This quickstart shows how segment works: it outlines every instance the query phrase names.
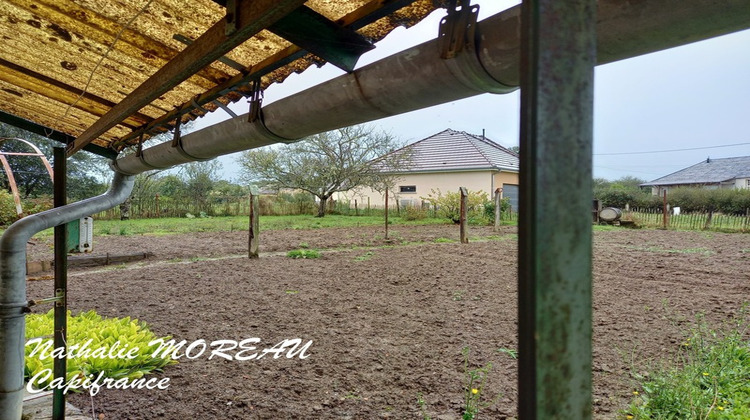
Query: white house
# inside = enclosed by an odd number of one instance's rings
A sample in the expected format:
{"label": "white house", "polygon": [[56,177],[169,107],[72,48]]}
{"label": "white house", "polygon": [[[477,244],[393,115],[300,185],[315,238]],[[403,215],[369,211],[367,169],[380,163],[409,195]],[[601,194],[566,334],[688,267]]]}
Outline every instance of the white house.
{"label": "white house", "polygon": [[644,187],[651,187],[653,195],[661,195],[663,191],[681,187],[700,187],[709,189],[730,188],[746,189],[750,188],[750,156],[740,157],[713,159],[709,158],[697,164],[649,182],[640,185]]}
{"label": "white house", "polygon": [[[441,132],[407,146],[412,151],[412,161],[408,170],[397,172],[397,185],[389,199],[396,198],[401,206],[418,206],[422,204],[422,198],[430,194],[432,190],[449,191],[457,191],[461,186],[473,191],[481,190],[491,197],[496,188],[501,188],[504,197],[510,197],[512,207],[517,210],[518,202],[519,158],[516,153],[482,136],[447,129]],[[373,207],[384,206],[384,194],[368,188],[363,188],[340,194],[336,199],[353,202],[356,198],[361,208],[369,203]]]}

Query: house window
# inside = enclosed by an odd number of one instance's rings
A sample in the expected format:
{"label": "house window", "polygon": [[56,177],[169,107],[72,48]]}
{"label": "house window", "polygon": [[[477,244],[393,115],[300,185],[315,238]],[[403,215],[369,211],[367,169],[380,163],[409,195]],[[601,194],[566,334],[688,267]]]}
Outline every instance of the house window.
{"label": "house window", "polygon": [[412,186],[400,186],[400,193],[416,193],[416,186],[414,185],[410,185]]}
{"label": "house window", "polygon": [[750,188],[750,179],[746,179],[746,188]]}

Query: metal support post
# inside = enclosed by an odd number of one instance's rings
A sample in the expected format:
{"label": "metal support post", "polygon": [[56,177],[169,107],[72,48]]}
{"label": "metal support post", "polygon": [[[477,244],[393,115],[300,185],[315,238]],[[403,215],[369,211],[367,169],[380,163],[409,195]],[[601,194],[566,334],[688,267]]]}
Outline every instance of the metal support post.
{"label": "metal support post", "polygon": [[521,59],[521,164],[519,230],[519,419],[591,419],[592,313],[592,254],[590,209],[592,197],[593,80],[596,55],[596,18],[597,2],[593,0],[531,0],[522,2]]}
{"label": "metal support post", "polygon": [[[67,232],[65,223],[54,227],[54,279],[55,297],[60,298],[54,304],[54,348],[66,348],[67,318]],[[54,151],[54,198],[54,207],[62,207],[67,204],[66,191],[67,175],[65,149],[56,147]],[[66,405],[64,391],[60,386],[53,389],[53,407],[52,420],[61,420],[65,419],[65,409]],[[67,372],[67,360],[64,356],[54,359],[53,367],[54,379],[62,378],[65,383]]]}

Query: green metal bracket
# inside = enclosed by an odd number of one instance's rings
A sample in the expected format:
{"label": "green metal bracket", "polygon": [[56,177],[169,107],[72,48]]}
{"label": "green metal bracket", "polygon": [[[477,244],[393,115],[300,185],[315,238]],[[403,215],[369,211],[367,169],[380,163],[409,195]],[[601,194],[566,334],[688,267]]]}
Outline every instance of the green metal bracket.
{"label": "green metal bracket", "polygon": [[348,72],[353,71],[355,65],[361,55],[375,48],[373,44],[364,37],[355,31],[336,24],[308,7],[302,6],[269,27],[270,31]]}
{"label": "green metal bracket", "polygon": [[[22,129],[27,131],[59,142],[67,145],[75,140],[75,137],[69,135],[13,115],[0,111],[0,121]],[[111,159],[115,159],[118,154],[113,150],[90,143],[82,149],[97,155]]]}

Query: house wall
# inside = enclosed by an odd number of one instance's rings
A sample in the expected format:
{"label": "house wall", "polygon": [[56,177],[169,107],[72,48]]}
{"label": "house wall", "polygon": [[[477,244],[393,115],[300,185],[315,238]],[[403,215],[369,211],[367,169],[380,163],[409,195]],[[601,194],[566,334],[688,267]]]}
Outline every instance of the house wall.
{"label": "house wall", "polygon": [[508,172],[502,171],[494,174],[493,178],[494,180],[494,188],[502,188],[503,183],[504,184],[519,185],[519,174],[514,172]]}
{"label": "house wall", "polygon": [[[442,192],[451,191],[456,191],[461,187],[465,187],[471,191],[483,190],[490,197],[492,192],[494,171],[487,170],[485,171],[459,172],[431,173],[408,174],[400,176],[396,184],[395,193],[401,204],[418,206],[422,204],[422,197],[428,196],[433,188]],[[357,198],[359,208],[366,208],[369,197],[371,207],[382,207],[384,203],[384,195],[369,188],[365,188],[342,193],[337,193],[335,200],[354,203]],[[399,193],[399,186],[416,186],[416,192],[410,193]],[[392,194],[389,199],[389,204],[394,204]]]}
{"label": "house wall", "polygon": [[735,183],[734,188],[741,189],[750,189],[750,178],[737,178],[736,180],[735,178]]}

